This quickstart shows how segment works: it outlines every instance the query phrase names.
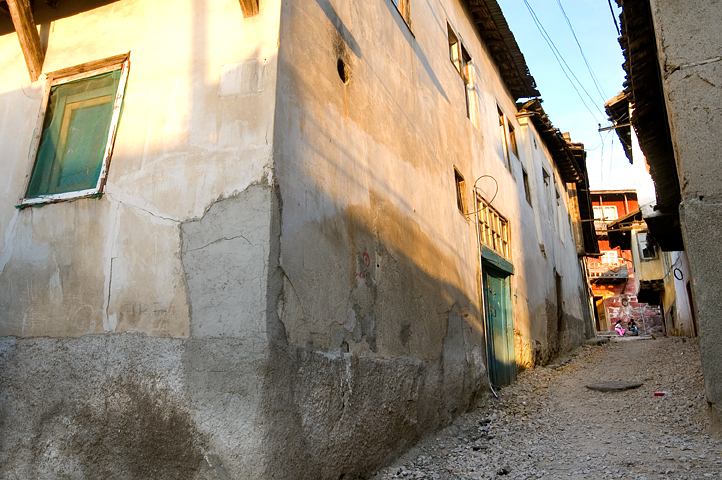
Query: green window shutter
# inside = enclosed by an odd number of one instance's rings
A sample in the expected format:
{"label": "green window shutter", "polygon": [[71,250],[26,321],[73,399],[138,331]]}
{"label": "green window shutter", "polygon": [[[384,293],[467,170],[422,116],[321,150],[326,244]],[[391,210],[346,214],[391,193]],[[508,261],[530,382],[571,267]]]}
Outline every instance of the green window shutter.
{"label": "green window shutter", "polygon": [[86,190],[96,188],[108,141],[113,112],[115,97],[122,71],[119,69],[111,72],[58,85],[51,88],[40,141],[33,171],[25,198],[37,198],[41,196]]}

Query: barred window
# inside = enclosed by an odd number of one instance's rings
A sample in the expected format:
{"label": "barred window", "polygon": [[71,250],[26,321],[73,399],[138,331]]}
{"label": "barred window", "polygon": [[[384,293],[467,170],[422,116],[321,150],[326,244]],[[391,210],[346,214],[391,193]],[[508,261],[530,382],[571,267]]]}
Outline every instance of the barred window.
{"label": "barred window", "polygon": [[510,243],[509,224],[507,219],[506,219],[484,199],[477,197],[477,207],[479,211],[479,226],[481,242],[505,259],[510,260]]}

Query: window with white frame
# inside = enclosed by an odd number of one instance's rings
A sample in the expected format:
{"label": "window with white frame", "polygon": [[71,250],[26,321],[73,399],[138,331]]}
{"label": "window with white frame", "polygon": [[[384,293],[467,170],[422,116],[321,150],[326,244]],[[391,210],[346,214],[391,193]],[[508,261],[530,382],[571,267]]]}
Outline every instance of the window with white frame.
{"label": "window with white frame", "polygon": [[614,220],[618,218],[617,210],[617,206],[593,206],[593,213],[594,219],[605,221]]}
{"label": "window with white frame", "polygon": [[607,250],[601,252],[602,254],[601,260],[603,264],[610,266],[617,266],[619,262],[618,253],[616,250]]}
{"label": "window with white frame", "polygon": [[36,128],[36,134],[31,145],[31,156],[33,162],[21,204],[30,205],[90,196],[100,194],[105,183],[117,130],[129,67],[129,54],[118,56],[49,73]]}
{"label": "window with white frame", "polygon": [[637,236],[641,258],[644,260],[651,260],[657,258],[656,248],[654,244],[648,240],[648,233],[638,233]]}
{"label": "window with white frame", "polygon": [[598,230],[606,228],[606,224],[610,221],[618,218],[617,207],[615,206],[593,206],[593,213],[595,228]]}

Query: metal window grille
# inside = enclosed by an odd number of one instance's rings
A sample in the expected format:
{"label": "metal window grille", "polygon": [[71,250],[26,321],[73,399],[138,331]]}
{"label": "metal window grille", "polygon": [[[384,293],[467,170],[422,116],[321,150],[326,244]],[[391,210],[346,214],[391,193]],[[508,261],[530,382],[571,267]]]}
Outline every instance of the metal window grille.
{"label": "metal window grille", "polygon": [[510,259],[510,246],[509,223],[504,217],[485,200],[478,198],[479,222],[480,237],[482,242],[505,259]]}

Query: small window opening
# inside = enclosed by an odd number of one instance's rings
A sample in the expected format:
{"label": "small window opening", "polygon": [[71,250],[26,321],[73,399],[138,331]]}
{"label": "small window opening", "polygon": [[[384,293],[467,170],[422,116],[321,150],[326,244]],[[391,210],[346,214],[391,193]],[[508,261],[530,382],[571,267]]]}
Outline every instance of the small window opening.
{"label": "small window opening", "polygon": [[348,84],[349,79],[347,67],[343,59],[339,58],[337,62],[337,70],[340,78],[344,84]]}
{"label": "small window opening", "polygon": [[455,177],[456,194],[457,200],[457,205],[458,209],[462,214],[466,214],[464,196],[465,185],[465,181],[463,177],[456,168],[454,169]]}
{"label": "small window opening", "polygon": [[532,205],[532,200],[529,182],[528,174],[525,168],[523,167],[522,166],[523,183],[526,199],[530,206]]}
{"label": "small window opening", "polygon": [[449,46],[450,60],[457,70],[460,75],[462,73],[461,60],[461,52],[458,38],[453,30],[447,22],[448,37],[449,41]]}
{"label": "small window opening", "polygon": [[512,151],[518,159],[519,156],[516,138],[515,134],[515,130],[511,122],[509,121],[508,120],[509,136],[509,140],[510,146]]}
{"label": "small window opening", "polygon": [[497,109],[499,124],[500,134],[504,159],[505,162],[508,169],[510,169],[509,153],[507,140],[506,119],[504,114],[500,107],[497,104]]}
{"label": "small window opening", "polygon": [[473,78],[472,58],[460,40],[447,21],[447,26],[449,45],[449,50],[450,60],[460,75],[464,83],[465,92],[466,112],[468,118],[476,125],[476,101]]}
{"label": "small window opening", "polygon": [[475,101],[474,88],[472,80],[472,67],[471,58],[462,43],[461,47],[462,63],[462,77],[464,81],[465,91],[466,109],[467,117],[475,123],[474,113],[475,109]]}
{"label": "small window opening", "polygon": [[657,255],[655,246],[650,240],[647,233],[638,233],[638,241],[641,255],[643,260],[648,260],[657,258]]}

